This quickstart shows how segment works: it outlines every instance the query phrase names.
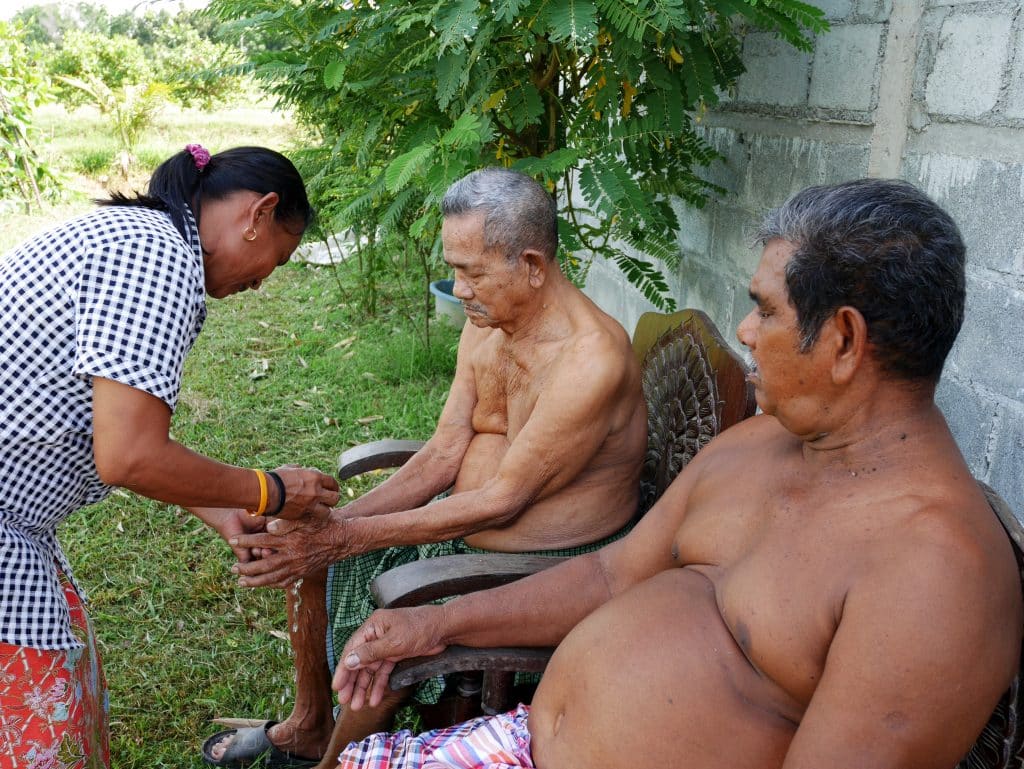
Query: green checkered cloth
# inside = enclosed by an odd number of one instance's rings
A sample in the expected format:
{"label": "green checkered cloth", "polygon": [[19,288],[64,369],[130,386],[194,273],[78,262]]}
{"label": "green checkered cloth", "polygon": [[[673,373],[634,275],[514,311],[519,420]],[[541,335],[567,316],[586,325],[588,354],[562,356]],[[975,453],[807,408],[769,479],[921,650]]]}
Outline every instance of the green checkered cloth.
{"label": "green checkered cloth", "polygon": [[[328,660],[333,672],[342,650],[350,637],[369,617],[376,608],[369,590],[370,583],[379,575],[395,567],[418,560],[458,554],[482,554],[495,552],[471,547],[461,539],[452,540],[415,546],[402,546],[382,549],[350,557],[329,567],[326,594],[328,621],[327,644]],[[632,521],[621,530],[595,543],[559,549],[521,553],[527,555],[571,557],[594,551],[626,535],[633,526]],[[413,697],[422,704],[435,704],[440,697],[444,687],[444,678],[440,677],[419,683]],[[520,674],[531,678],[517,678],[517,682],[534,682],[540,678],[538,674]]]}

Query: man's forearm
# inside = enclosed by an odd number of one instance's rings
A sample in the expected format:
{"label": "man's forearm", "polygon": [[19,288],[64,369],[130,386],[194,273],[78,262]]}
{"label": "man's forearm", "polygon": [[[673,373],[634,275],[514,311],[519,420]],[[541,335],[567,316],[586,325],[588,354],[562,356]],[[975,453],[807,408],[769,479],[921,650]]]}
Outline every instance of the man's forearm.
{"label": "man's forearm", "polygon": [[390,477],[378,486],[341,508],[342,515],[347,518],[369,517],[417,508],[426,504],[432,499],[452,486],[456,480],[461,454],[441,457],[436,455],[428,443]]}
{"label": "man's forearm", "polygon": [[551,568],[504,586],[461,596],[437,608],[442,614],[442,643],[483,648],[505,646],[555,646],[583,619],[612,597],[598,551],[575,557]]}
{"label": "man's forearm", "polygon": [[[357,546],[363,552],[386,547],[431,543],[454,539],[486,529],[505,525],[523,510],[526,502],[492,494],[485,488],[467,492],[431,502],[419,507],[399,512],[352,518],[346,521],[347,541]],[[339,512],[344,517],[345,508]]]}

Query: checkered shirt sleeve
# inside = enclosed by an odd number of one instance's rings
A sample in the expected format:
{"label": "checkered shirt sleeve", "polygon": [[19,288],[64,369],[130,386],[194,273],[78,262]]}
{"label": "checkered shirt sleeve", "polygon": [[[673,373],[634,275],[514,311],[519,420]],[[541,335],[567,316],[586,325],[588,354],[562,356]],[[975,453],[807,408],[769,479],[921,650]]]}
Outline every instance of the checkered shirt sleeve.
{"label": "checkered shirt sleeve", "polygon": [[202,254],[194,221],[190,216],[188,240],[175,229],[168,214],[143,207],[103,207],[39,235],[0,258],[0,460],[0,642],[43,649],[64,649],[82,646],[71,631],[54,565],[71,572],[55,536],[58,523],[75,510],[104,498],[111,490],[98,478],[92,452],[92,378],[100,375],[160,397],[173,409],[177,399],[184,359],[205,320]]}

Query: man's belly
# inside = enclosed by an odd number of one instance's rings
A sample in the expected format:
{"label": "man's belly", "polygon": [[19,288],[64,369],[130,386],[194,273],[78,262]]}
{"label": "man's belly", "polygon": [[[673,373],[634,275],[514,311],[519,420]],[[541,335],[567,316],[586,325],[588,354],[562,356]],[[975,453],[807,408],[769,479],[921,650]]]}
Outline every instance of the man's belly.
{"label": "man's belly", "polygon": [[[487,529],[465,537],[466,542],[474,547],[503,552],[519,552],[558,549],[593,543],[621,530],[636,513],[638,487],[631,466],[610,464],[596,468],[585,468],[574,481],[556,491],[542,495],[509,524],[500,528]],[[493,477],[509,446],[506,435],[480,433],[475,436],[465,456],[452,493],[474,490],[482,486]]]}
{"label": "man's belly", "polygon": [[781,765],[799,718],[799,707],[775,684],[759,675],[748,663],[721,618],[711,582],[695,571],[674,569],[654,577],[603,606],[578,625],[559,646],[536,693],[529,719],[533,756],[538,769],[635,769],[639,767],[675,767],[679,769],[769,769]]}

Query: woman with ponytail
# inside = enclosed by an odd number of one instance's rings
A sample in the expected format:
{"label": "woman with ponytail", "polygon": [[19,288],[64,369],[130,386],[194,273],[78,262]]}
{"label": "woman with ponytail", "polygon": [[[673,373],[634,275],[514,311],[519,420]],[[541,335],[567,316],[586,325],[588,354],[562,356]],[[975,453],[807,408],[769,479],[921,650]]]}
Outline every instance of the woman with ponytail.
{"label": "woman with ponytail", "polygon": [[[301,178],[288,158],[264,147],[240,147],[213,155],[192,143],[157,167],[144,194],[111,197],[96,210],[40,234],[0,258],[0,768],[49,764],[58,754],[83,756],[89,768],[109,765],[105,684],[79,589],[55,535],[58,524],[75,510],[103,499],[116,486],[190,510],[227,540],[240,533],[262,530],[268,514],[288,518],[326,515],[339,498],[337,481],[314,469],[285,466],[272,470],[238,468],[195,453],[169,437],[170,420],[178,397],[183,363],[205,320],[205,295],[217,298],[256,288],[294,252],[313,215]],[[240,561],[251,555],[236,548]]]}

